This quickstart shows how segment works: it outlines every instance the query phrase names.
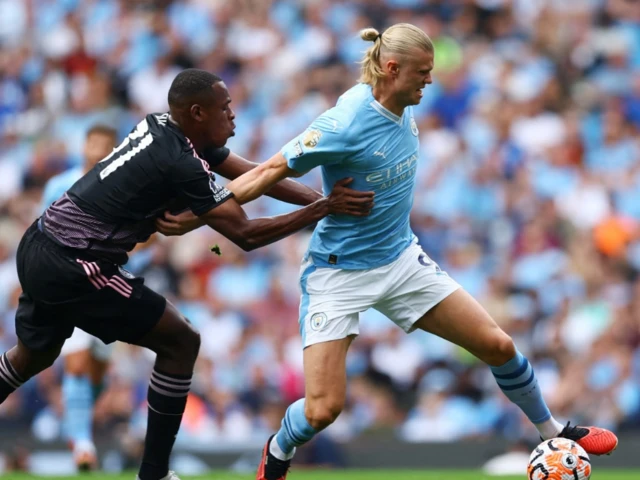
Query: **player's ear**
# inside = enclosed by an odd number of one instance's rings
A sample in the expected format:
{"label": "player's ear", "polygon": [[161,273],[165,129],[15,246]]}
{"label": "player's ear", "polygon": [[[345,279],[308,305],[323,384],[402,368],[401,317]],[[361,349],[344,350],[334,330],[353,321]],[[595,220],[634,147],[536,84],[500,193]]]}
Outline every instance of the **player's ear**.
{"label": "player's ear", "polygon": [[386,64],[389,75],[393,78],[397,77],[399,73],[399,65],[397,61],[393,59],[389,60],[388,60]]}
{"label": "player's ear", "polygon": [[204,118],[204,113],[202,107],[198,104],[193,104],[190,108],[190,113],[192,118],[198,121],[202,121]]}

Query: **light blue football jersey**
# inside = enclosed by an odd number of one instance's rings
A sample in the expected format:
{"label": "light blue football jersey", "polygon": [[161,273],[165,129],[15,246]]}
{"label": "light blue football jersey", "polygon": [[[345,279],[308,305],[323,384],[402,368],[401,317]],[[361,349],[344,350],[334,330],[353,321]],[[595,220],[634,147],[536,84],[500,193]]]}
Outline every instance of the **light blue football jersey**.
{"label": "light blue football jersey", "polygon": [[78,180],[83,176],[83,168],[77,167],[65,171],[49,179],[44,189],[43,195],[41,200],[40,211],[43,212],[54,202],[58,199]]}
{"label": "light blue football jersey", "polygon": [[282,150],[290,168],[300,172],[305,172],[321,165],[324,193],[328,195],[336,181],[350,176],[355,180],[348,187],[358,190],[375,192],[375,205],[369,217],[330,215],[319,222],[313,234],[308,253],[317,266],[347,269],[367,269],[374,268],[393,262],[415,239],[409,221],[413,201],[419,145],[418,131],[411,107],[406,107],[401,118],[386,109],[373,97],[371,86],[365,84],[358,84],[343,94],[335,106],[322,114],[300,135],[285,145]]}

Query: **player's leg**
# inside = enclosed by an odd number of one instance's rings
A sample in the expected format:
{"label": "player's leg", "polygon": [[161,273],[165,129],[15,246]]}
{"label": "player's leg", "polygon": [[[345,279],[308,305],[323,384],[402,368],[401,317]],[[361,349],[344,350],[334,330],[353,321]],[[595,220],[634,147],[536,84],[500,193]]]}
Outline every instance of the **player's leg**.
{"label": "player's leg", "polygon": [[326,268],[317,270],[311,261],[302,265],[300,282],[302,292],[299,321],[304,351],[305,398],[293,403],[287,410],[280,429],[266,444],[257,474],[257,480],[284,480],[296,447],[309,441],[315,434],[333,423],[342,410],[346,394],[346,354],[353,339],[358,333],[359,312],[371,307],[382,290],[371,281],[371,277],[361,270],[353,272]]}
{"label": "player's leg", "polygon": [[74,460],[79,470],[86,471],[97,467],[97,456],[92,434],[93,426],[93,407],[96,399],[94,383],[92,376],[95,363],[105,364],[103,362],[95,359],[92,350],[93,343],[98,340],[80,329],[75,329],[71,337],[65,342],[61,354],[64,358],[64,372],[62,386],[64,417],[63,423],[65,434],[71,444],[74,455]]}
{"label": "player's leg", "polygon": [[432,308],[415,323],[415,327],[436,335],[462,347],[484,362],[489,365],[498,385],[507,397],[520,408],[539,431],[543,438],[552,438],[557,436],[564,427],[552,417],[544,399],[531,364],[517,349],[513,341],[494,321],[482,306],[464,290],[459,289]]}
{"label": "player's leg", "polygon": [[16,256],[17,271],[23,292],[20,296],[15,317],[15,326],[18,344],[0,356],[0,403],[28,379],[52,365],[59,354],[64,341],[70,336],[73,328],[64,318],[54,302],[66,294],[66,280],[64,272],[60,270],[59,258],[45,250],[39,239],[39,233],[35,223],[23,235]]}
{"label": "player's leg", "polygon": [[165,298],[146,287],[142,278],[137,278],[115,265],[102,261],[84,264],[91,279],[96,279],[93,294],[76,304],[78,314],[72,319],[75,326],[108,344],[117,340],[148,348],[157,354],[148,389],[148,422],[145,446],[139,477],[143,480],[157,480],[172,477],[168,470],[170,456],[180,425],[190,388],[193,370],[200,344],[200,336],[181,314]]}
{"label": "player's leg", "polygon": [[611,432],[595,428],[588,429],[563,426],[553,418],[544,400],[532,367],[528,361],[517,349],[512,340],[493,320],[483,307],[466,292],[421,251],[417,245],[410,248],[400,259],[395,274],[399,276],[397,286],[379,309],[402,326],[407,332],[417,328],[436,335],[462,347],[489,365],[498,385],[507,397],[519,407],[536,427],[544,439],[561,435],[571,437],[593,454],[609,453],[617,444],[617,438]]}
{"label": "player's leg", "polygon": [[167,302],[165,311],[156,325],[138,341],[130,342],[153,350],[157,355],[148,390],[148,421],[143,458],[139,474],[140,480],[156,480],[164,478],[168,475],[169,459],[179,429],[186,404],[194,368],[200,345],[200,335],[177,310],[173,305]]}
{"label": "player's leg", "polygon": [[15,317],[15,325],[18,343],[0,357],[0,404],[14,391],[31,378],[52,365],[59,355],[64,342],[71,334],[73,327],[60,318],[57,311],[35,302],[31,296],[26,293],[21,293]]}
{"label": "player's leg", "polygon": [[0,356],[0,405],[5,399],[25,382],[31,378],[52,365],[55,360],[59,355],[63,343],[59,343],[42,350],[34,350],[28,347],[19,339],[17,344],[12,348]]}
{"label": "player's leg", "polygon": [[354,336],[312,345],[304,349],[305,398],[297,401],[289,406],[281,423],[281,428],[266,444],[257,476],[257,480],[281,480],[285,477],[296,448],[308,442],[319,432],[334,422],[343,409],[346,397],[346,355]]}
{"label": "player's leg", "polygon": [[464,348],[489,365],[498,385],[506,396],[521,409],[538,430],[543,440],[561,436],[578,442],[588,453],[598,455],[609,454],[617,447],[618,439],[612,432],[596,427],[573,427],[568,424],[564,426],[554,419],[544,399],[532,366],[524,355],[517,349],[512,340],[493,320],[482,306],[466,292],[460,289],[449,296],[429,311],[416,323],[416,327],[439,336]]}
{"label": "player's leg", "polygon": [[[125,282],[132,287],[132,291],[103,288],[100,292],[100,301],[85,306],[84,315],[76,320],[76,325],[107,343],[118,340],[148,348],[157,354],[148,389],[148,418],[144,452],[139,474],[140,480],[156,480],[170,478],[169,465],[170,456],[181,422],[191,384],[193,370],[200,346],[200,335],[177,310],[174,306],[159,295],[142,285],[142,279],[131,279],[127,277],[118,277],[118,287]],[[108,265],[100,265],[102,271],[108,271]]]}

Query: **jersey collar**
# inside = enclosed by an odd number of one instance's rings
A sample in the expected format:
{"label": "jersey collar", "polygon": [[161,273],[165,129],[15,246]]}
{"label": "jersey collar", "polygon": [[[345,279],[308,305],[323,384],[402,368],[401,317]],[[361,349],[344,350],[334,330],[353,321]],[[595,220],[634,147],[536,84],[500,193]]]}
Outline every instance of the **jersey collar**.
{"label": "jersey collar", "polygon": [[402,116],[398,116],[392,112],[387,109],[374,98],[370,105],[381,115],[399,125],[402,125]]}

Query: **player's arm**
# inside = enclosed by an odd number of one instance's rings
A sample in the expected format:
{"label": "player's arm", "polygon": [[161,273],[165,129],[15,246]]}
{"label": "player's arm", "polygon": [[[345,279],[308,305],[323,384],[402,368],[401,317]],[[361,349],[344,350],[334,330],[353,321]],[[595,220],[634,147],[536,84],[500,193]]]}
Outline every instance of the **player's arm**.
{"label": "player's arm", "polygon": [[[284,179],[275,184],[272,188],[264,193],[271,197],[284,202],[297,205],[308,205],[320,199],[323,195],[309,187],[288,178],[283,177]],[[228,179],[233,180],[258,168],[262,165],[252,162],[232,152],[230,152],[227,158],[223,162],[211,168],[216,173]],[[282,173],[288,177],[291,172],[285,172]]]}
{"label": "player's arm", "polygon": [[288,177],[298,177],[317,166],[335,164],[346,160],[351,154],[353,149],[347,131],[339,121],[325,114],[319,117],[302,133],[286,144],[282,150],[263,163],[232,181],[228,186],[241,204],[252,200],[264,194],[281,181]]}
{"label": "player's arm", "polygon": [[[317,221],[330,213],[358,215],[368,215],[373,205],[373,192],[362,192],[351,190],[345,186],[352,180],[350,178],[337,182],[329,198],[323,198],[296,212],[271,219],[252,220],[249,229],[246,216],[236,200],[232,200],[243,212],[234,219],[241,234],[255,235],[259,244],[266,237],[270,243]],[[206,164],[190,155],[186,155],[178,160],[168,175],[168,179],[172,184],[174,193],[185,201],[194,215],[201,217],[193,222],[195,228],[205,223],[217,229],[219,225],[224,236],[229,234],[231,241],[240,237],[224,227],[228,215],[215,221],[204,215],[219,208],[234,196],[234,191],[216,184],[206,168]],[[170,215],[165,214],[165,218],[156,219],[157,230],[166,235],[180,235],[194,228],[186,229],[181,222],[173,222]],[[210,214],[215,218],[222,213]],[[294,222],[290,225],[284,225],[288,222]],[[222,212],[231,208],[227,206]]]}
{"label": "player's arm", "polygon": [[292,176],[301,176],[302,174],[288,167],[286,158],[279,152],[263,163],[248,171],[228,184],[227,188],[233,193],[238,203],[243,204],[255,199],[276,187],[276,184]]}
{"label": "player's arm", "polygon": [[[279,152],[267,161],[252,168],[228,184],[227,189],[232,192],[237,203],[243,204],[253,200],[273,188],[282,187],[286,178],[292,176],[301,176],[303,173],[289,167],[289,163],[283,154]],[[190,211],[186,211],[176,215],[167,212],[162,219],[157,220],[156,225],[159,231],[166,235],[181,235],[198,228],[206,223],[203,219]],[[344,190],[343,194],[349,199],[344,205],[349,207],[358,206],[358,202],[364,199],[373,199],[374,193],[357,191],[345,188],[353,179],[343,179],[339,184]],[[333,213],[344,214],[358,214],[351,210],[344,209]],[[319,193],[309,189],[313,193],[320,196],[315,202],[323,198]],[[303,186],[292,181],[290,183]]]}
{"label": "player's arm", "polygon": [[[256,165],[239,157],[237,158],[247,163],[240,166],[232,166],[226,170],[232,170],[236,172],[243,169],[246,173],[240,175],[227,186],[228,190],[234,194],[236,203],[244,204],[260,196],[271,188],[275,189],[281,187],[280,191],[288,188],[276,184],[290,175],[284,157],[276,155],[263,164]],[[166,235],[181,235],[201,227],[206,223],[204,219],[198,216],[188,209],[187,211],[174,215],[167,211],[162,218],[156,221],[156,225],[159,231]],[[308,190],[313,193],[313,200],[303,204],[308,205],[324,197],[320,194],[310,189]],[[219,173],[219,166],[214,167]],[[230,159],[226,159],[221,165],[225,163]],[[295,182],[289,182],[298,185],[303,186]]]}
{"label": "player's arm", "polygon": [[[357,216],[364,216],[369,214],[373,204],[373,192],[364,192],[352,190],[347,187],[351,182],[351,177],[337,181],[329,197],[323,197],[304,208],[290,214],[275,217],[252,220],[253,222],[274,220],[275,225],[267,222],[268,226],[278,232],[280,228],[281,223],[303,221],[304,225],[298,227],[296,222],[288,226],[294,229],[290,231],[286,230],[284,234],[267,243],[273,242],[319,220],[328,214],[346,214]],[[160,232],[167,236],[179,236],[207,224],[232,240],[234,240],[212,223],[211,219],[222,213],[224,209],[211,214],[212,210],[203,216],[197,216],[190,210],[176,215],[166,212],[163,217],[156,220],[156,226]],[[328,201],[328,213],[318,210],[324,201]],[[298,215],[311,215],[300,220]],[[242,223],[243,218],[236,218],[234,221]],[[261,233],[251,232],[251,235],[257,235]],[[252,227],[260,227],[259,222]],[[324,213],[317,218],[318,212]],[[222,209],[221,205],[214,210]],[[219,220],[224,221],[226,217]],[[240,209],[244,215],[244,210]],[[232,202],[239,205],[238,202]]]}
{"label": "player's arm", "polygon": [[245,251],[249,251],[273,243],[317,222],[326,216],[333,213],[347,213],[357,216],[364,216],[368,215],[373,205],[373,196],[363,192],[361,197],[354,199],[346,185],[352,179],[345,179],[336,183],[329,197],[324,197],[305,207],[288,214],[254,219],[249,219],[243,209],[235,199],[231,199],[203,214],[201,218],[209,226],[229,239]]}
{"label": "player's arm", "polygon": [[[247,172],[241,175],[230,183],[226,189],[235,196],[235,202],[242,205],[256,198],[290,174],[286,161],[280,154],[281,159],[276,155],[264,163],[252,168],[247,168]],[[165,211],[164,216],[156,221],[156,226],[160,232],[166,235],[181,235],[205,225],[206,221],[191,210],[186,211],[175,215]],[[313,201],[315,202],[322,199],[322,195],[318,194],[320,196]]]}

